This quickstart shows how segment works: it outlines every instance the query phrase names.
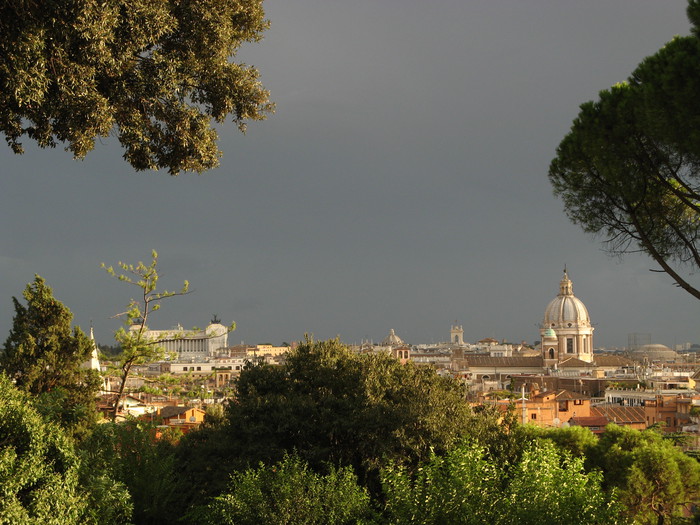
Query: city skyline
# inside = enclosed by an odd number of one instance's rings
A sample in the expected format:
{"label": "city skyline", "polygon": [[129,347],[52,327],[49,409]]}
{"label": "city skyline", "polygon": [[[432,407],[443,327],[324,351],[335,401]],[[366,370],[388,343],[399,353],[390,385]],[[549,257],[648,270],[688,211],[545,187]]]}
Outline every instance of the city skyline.
{"label": "city skyline", "polygon": [[416,1],[356,2],[265,0],[270,26],[263,41],[244,46],[237,58],[258,67],[278,112],[241,135],[230,122],[220,127],[221,167],[203,175],[132,172],[114,138],[103,139],[84,161],[73,161],[63,149],[39,150],[25,139],[26,155],[16,157],[4,144],[0,149],[3,189],[0,201],[5,227],[0,239],[0,333],[6,337],[12,323],[12,300],[39,273],[87,333],[92,322],[98,342],[108,345],[119,322],[111,318],[127,304],[132,290],[110,279],[99,266],[148,259],[151,249],[159,251],[164,287],[172,289],[189,279],[194,293],[166,303],[149,324],[155,329],[206,324],[213,315],[239,326],[229,337],[230,344],[300,340],[307,332],[322,340],[338,335],[345,343],[383,339],[391,329],[413,344],[447,341],[451,322],[459,321],[469,341],[485,338],[535,341],[546,305],[556,294],[565,265],[577,296],[586,304],[595,328],[595,346],[625,346],[629,333],[650,333],[654,343],[672,345],[699,341],[697,301],[676,287],[667,275],[651,272],[653,261],[637,254],[618,260],[603,254],[600,242],[567,221],[561,202],[554,198],[546,176],[548,164],[582,103],[629,75],[639,62],[677,34],[689,34],[684,1],[537,2],[463,2],[447,0],[436,5]]}

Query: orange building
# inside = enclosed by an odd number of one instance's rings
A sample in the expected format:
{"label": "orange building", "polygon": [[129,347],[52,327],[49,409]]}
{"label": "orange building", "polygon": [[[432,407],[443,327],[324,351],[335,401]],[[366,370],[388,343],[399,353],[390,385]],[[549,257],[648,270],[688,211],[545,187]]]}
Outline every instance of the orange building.
{"label": "orange building", "polygon": [[[516,415],[522,424],[533,424],[543,427],[558,427],[565,423],[569,423],[572,418],[591,416],[590,396],[566,390],[561,389],[552,391],[541,392],[533,391],[528,399],[502,400],[494,401],[501,410],[507,410],[510,406],[514,406]],[[488,396],[480,400],[488,404]]]}
{"label": "orange building", "polygon": [[652,400],[645,400],[644,405],[647,426],[651,426],[655,424],[659,424],[663,426],[663,430],[667,432],[675,432],[681,430],[681,427],[688,424],[690,420],[690,409],[692,405],[692,398],[684,395],[666,394],[659,394]]}
{"label": "orange building", "polygon": [[173,406],[166,406],[157,411],[156,417],[162,420],[162,425],[168,426],[174,428],[179,428],[183,433],[187,433],[191,429],[196,428],[203,423],[205,415],[205,411],[195,407]]}

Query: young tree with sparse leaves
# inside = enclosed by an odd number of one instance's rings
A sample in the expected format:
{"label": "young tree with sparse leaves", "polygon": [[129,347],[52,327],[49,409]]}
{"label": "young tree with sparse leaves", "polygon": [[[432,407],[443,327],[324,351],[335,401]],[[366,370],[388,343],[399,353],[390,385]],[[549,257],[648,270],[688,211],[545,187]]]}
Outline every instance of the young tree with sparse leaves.
{"label": "young tree with sparse leaves", "polygon": [[162,301],[166,299],[187,294],[190,284],[184,280],[183,287],[178,291],[157,290],[159,275],[157,266],[158,255],[153,249],[151,263],[147,265],[140,261],[137,265],[119,262],[117,271],[112,267],[102,266],[108,274],[123,282],[135,287],[139,293],[138,299],[131,299],[126,311],[116,315],[124,319],[125,326],[119,328],[115,334],[115,339],[122,349],[119,359],[120,373],[120,383],[112,411],[112,415],[115,419],[124,395],[126,383],[134,366],[162,359],[166,355],[165,348],[161,345],[159,340],[149,337],[147,323],[151,314],[159,309]]}
{"label": "young tree with sparse leaves", "polygon": [[[119,355],[120,384],[112,411],[112,415],[115,419],[123,397],[127,380],[134,366],[159,360],[167,356],[161,340],[150,335],[147,323],[150,315],[160,309],[162,300],[189,294],[189,284],[186,280],[179,291],[158,290],[159,275],[157,266],[158,262],[158,253],[153,249],[151,263],[147,265],[141,261],[135,264],[119,262],[116,269],[103,263],[102,266],[109,275],[136,288],[139,294],[138,299],[131,299],[125,311],[116,315],[124,320],[124,325],[115,332],[115,339],[122,351]],[[228,327],[229,331],[235,329],[235,322]],[[177,337],[186,337],[188,333],[181,333]]]}

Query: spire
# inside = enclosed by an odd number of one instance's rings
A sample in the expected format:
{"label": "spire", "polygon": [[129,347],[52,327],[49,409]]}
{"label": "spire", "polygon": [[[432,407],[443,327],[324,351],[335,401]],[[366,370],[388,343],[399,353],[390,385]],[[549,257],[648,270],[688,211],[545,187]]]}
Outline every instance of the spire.
{"label": "spire", "polygon": [[90,339],[92,346],[92,352],[90,360],[86,361],[82,366],[83,368],[96,370],[100,372],[100,366],[98,348],[94,336],[94,331],[91,323],[90,330]]}

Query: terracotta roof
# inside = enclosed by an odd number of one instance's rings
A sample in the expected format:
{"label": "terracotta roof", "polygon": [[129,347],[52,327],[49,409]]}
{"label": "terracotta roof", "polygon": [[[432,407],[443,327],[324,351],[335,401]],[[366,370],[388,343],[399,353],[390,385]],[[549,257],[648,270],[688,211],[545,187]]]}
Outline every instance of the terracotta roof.
{"label": "terracotta roof", "polygon": [[572,391],[564,389],[557,391],[557,400],[571,400],[590,399],[589,395],[583,393],[579,393]]}
{"label": "terracotta roof", "polygon": [[587,394],[578,393],[563,389],[560,390],[552,391],[545,391],[531,396],[531,400],[542,399],[553,395],[557,401],[574,400],[587,399],[591,399]]}
{"label": "terracotta roof", "polygon": [[167,406],[160,409],[159,415],[165,419],[174,417],[187,412],[190,407],[180,406]]}
{"label": "terracotta roof", "polygon": [[468,366],[481,367],[525,367],[542,368],[544,365],[543,360],[541,356],[531,357],[495,357],[476,355],[467,355],[464,358]]}
{"label": "terracotta roof", "polygon": [[591,415],[605,416],[611,421],[620,424],[645,423],[646,419],[645,412],[643,407],[633,407],[610,404],[591,406]]}
{"label": "terracotta roof", "polygon": [[593,363],[589,363],[579,359],[572,357],[563,361],[558,364],[559,367],[568,368],[581,368],[590,367],[594,366]]}
{"label": "terracotta roof", "polygon": [[578,416],[576,417],[572,417],[569,421],[570,424],[584,427],[589,427],[593,426],[600,427],[604,427],[610,422],[608,418],[604,416],[584,416],[580,417]]}
{"label": "terracotta roof", "polygon": [[597,366],[614,367],[633,366],[633,362],[629,359],[621,356],[609,355],[594,355],[594,361]]}

